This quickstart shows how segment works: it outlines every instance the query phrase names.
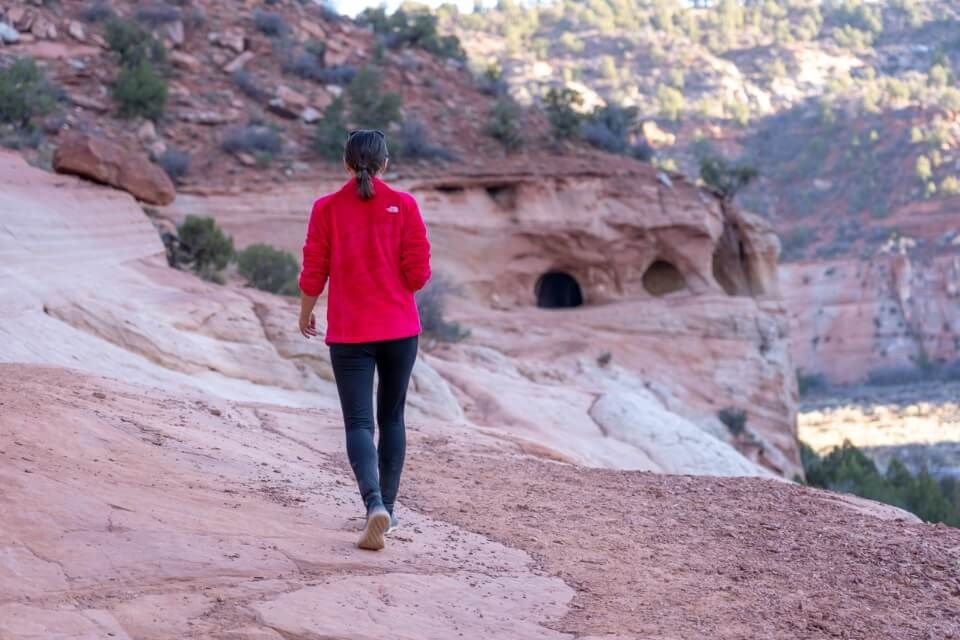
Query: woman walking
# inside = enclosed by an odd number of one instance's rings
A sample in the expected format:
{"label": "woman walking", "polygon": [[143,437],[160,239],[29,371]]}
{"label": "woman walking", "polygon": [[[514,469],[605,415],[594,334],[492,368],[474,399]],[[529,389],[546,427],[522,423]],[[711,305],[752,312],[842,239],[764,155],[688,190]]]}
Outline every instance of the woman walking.
{"label": "woman walking", "polygon": [[[351,131],[344,150],[344,164],[352,178],[337,191],[320,198],[313,205],[303,252],[303,265],[299,283],[302,292],[299,330],[307,339],[318,335],[313,309],[329,278],[326,337],[345,424],[347,454],[366,508],[367,522],[357,546],[366,549],[383,549],[384,535],[397,525],[394,509],[405,453],[404,408],[408,383],[416,356],[421,326],[414,295],[430,278],[430,244],[416,201],[410,194],[394,190],[377,176],[387,168],[388,154],[384,133],[373,130]],[[378,444],[374,445],[373,381],[377,372],[376,423],[379,428]]]}

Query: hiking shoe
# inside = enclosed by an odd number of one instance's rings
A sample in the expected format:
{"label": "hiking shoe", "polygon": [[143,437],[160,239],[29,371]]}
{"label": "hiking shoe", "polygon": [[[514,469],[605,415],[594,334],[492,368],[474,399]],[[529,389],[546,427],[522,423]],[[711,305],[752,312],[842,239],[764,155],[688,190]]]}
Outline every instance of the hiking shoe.
{"label": "hiking shoe", "polygon": [[389,534],[395,531],[399,526],[399,520],[394,513],[390,513],[390,523],[389,527],[385,532],[385,534]]}
{"label": "hiking shoe", "polygon": [[391,520],[389,512],[381,506],[372,508],[368,514],[365,528],[357,544],[358,548],[370,550],[379,550],[384,548],[385,543],[384,538],[384,534],[391,525]]}

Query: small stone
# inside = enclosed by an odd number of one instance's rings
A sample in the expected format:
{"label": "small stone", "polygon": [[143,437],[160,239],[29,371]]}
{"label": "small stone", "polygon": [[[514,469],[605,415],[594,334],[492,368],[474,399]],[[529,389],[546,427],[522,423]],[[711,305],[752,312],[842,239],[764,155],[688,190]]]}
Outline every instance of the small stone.
{"label": "small stone", "polygon": [[169,53],[169,58],[174,67],[183,69],[194,72],[199,71],[202,67],[201,63],[196,57],[181,51],[173,51]]}
{"label": "small stone", "polygon": [[231,74],[241,69],[250,61],[255,57],[255,53],[252,51],[247,51],[242,53],[227,64],[223,66],[223,71]]}
{"label": "small stone", "polygon": [[152,158],[158,158],[164,154],[167,150],[167,144],[162,140],[157,139],[146,147]]}
{"label": "small stone", "polygon": [[104,399],[106,398],[106,394],[102,392],[98,391],[96,391],[92,393],[93,397],[100,399]]}
{"label": "small stone", "polygon": [[233,30],[224,32],[211,32],[208,36],[209,42],[223,48],[231,49],[237,53],[243,53],[246,48],[245,36],[242,31]]}
{"label": "small stone", "polygon": [[325,89],[327,93],[328,93],[335,98],[341,96],[343,92],[343,88],[338,85],[325,85]]}
{"label": "small stone", "polygon": [[316,109],[312,107],[308,107],[299,115],[302,121],[308,124],[312,124],[318,121],[322,116],[321,112]]}
{"label": "small stone", "polygon": [[67,28],[67,33],[74,39],[83,43],[86,39],[86,34],[83,25],[76,21],[70,21]]}
{"label": "small stone", "polygon": [[145,120],[140,126],[137,131],[138,139],[143,143],[149,143],[157,139],[157,134],[155,126],[153,122],[149,120]]}
{"label": "small stone", "polygon": [[184,25],[182,21],[178,20],[167,25],[166,29],[167,33],[167,36],[176,49],[184,45],[185,37]]}
{"label": "small stone", "polygon": [[221,416],[222,414],[221,410],[220,410],[216,408],[210,408],[210,413],[215,416]]}
{"label": "small stone", "polygon": [[235,154],[237,158],[243,165],[253,167],[251,166],[256,166],[257,162],[256,158],[251,154],[244,152],[240,152]]}

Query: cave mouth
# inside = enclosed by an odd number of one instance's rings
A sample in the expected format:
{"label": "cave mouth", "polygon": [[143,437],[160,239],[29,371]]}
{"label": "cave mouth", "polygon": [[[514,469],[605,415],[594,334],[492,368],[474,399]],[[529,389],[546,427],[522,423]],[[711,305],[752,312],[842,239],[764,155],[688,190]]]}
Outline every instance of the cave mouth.
{"label": "cave mouth", "polygon": [[653,262],[642,275],[642,282],[645,290],[652,295],[658,297],[682,290],[687,287],[686,279],[677,267],[670,262],[659,258]]}
{"label": "cave mouth", "polygon": [[583,305],[583,298],[580,286],[576,279],[568,273],[561,271],[551,271],[542,275],[537,281],[535,288],[538,307],[548,309],[575,308]]}

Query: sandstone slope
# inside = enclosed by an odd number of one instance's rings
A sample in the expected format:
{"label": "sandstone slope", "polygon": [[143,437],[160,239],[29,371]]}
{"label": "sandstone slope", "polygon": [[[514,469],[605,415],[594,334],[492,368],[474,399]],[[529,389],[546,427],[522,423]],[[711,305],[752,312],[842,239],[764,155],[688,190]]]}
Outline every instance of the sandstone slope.
{"label": "sandstone slope", "polygon": [[0,636],[14,640],[66,638],[269,640],[390,637],[416,639],[509,637],[520,639],[627,638],[785,638],[864,637],[895,640],[955,637],[960,631],[959,532],[923,524],[895,509],[770,480],[697,478],[587,469],[530,458],[512,445],[445,422],[413,420],[401,517],[403,525],[382,554],[354,549],[361,508],[341,450],[341,429],[336,412],[214,399],[205,394],[167,392],[58,367],[0,364],[0,509]]}

